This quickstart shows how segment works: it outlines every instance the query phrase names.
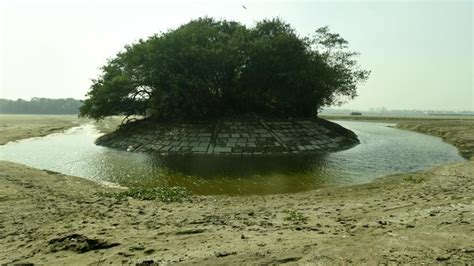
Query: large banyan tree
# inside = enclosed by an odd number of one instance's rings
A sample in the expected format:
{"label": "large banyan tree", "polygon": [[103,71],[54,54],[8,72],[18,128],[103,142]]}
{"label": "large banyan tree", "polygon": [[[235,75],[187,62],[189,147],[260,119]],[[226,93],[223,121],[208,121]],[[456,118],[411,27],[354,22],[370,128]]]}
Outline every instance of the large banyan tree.
{"label": "large banyan tree", "polygon": [[161,33],[126,47],[124,51],[119,53],[102,68],[102,75],[97,79],[93,83],[80,110],[82,116],[98,119],[111,115],[140,116],[165,120],[209,119],[250,114],[283,118],[294,117],[314,117],[322,107],[334,105],[355,97],[357,86],[368,78],[370,72],[360,68],[355,58],[359,54],[348,50],[347,43],[339,34],[332,33],[325,27],[317,29],[311,37],[299,36],[292,27],[279,19],[264,20],[249,28],[237,22],[224,20],[218,21],[211,18],[200,18],[183,25],[176,29]]}

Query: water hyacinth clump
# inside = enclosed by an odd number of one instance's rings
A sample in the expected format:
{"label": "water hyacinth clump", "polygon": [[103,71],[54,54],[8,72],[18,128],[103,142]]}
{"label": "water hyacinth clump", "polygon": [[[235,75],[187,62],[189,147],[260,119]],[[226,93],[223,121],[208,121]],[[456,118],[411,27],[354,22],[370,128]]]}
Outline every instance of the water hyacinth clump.
{"label": "water hyacinth clump", "polygon": [[125,191],[121,192],[111,192],[99,193],[100,196],[111,197],[119,199],[123,199],[129,197],[136,199],[143,200],[158,200],[164,202],[181,202],[191,196],[191,192],[183,187],[159,187],[157,188],[131,188]]}

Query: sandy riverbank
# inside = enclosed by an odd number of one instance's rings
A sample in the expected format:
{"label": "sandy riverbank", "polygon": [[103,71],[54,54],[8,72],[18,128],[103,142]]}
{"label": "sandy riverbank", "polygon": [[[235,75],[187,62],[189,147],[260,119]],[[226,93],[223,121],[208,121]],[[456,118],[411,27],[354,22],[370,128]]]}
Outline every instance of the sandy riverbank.
{"label": "sandy riverbank", "polygon": [[8,142],[28,138],[45,136],[54,133],[61,132],[69,128],[80,125],[80,121],[77,116],[71,115],[8,115],[2,114],[0,117],[0,145],[6,144]]}
{"label": "sandy riverbank", "polygon": [[[57,264],[134,263],[148,261],[167,263],[179,262],[190,263],[263,263],[305,262],[329,264],[340,263],[374,263],[406,262],[415,263],[458,262],[474,262],[474,226],[474,160],[443,166],[423,172],[386,177],[369,184],[339,188],[330,188],[295,194],[244,197],[196,196],[182,203],[167,203],[129,199],[119,200],[97,196],[96,192],[110,190],[87,180],[39,170],[8,162],[0,162],[0,263],[27,262],[42,264]],[[288,221],[288,209],[304,218],[298,222]],[[470,132],[458,131],[474,135],[472,127]],[[443,128],[441,119],[438,126]]]}
{"label": "sandy riverbank", "polygon": [[429,117],[425,116],[416,118],[412,117],[401,117],[391,116],[387,117],[373,116],[324,116],[324,118],[332,120],[366,121],[371,122],[376,122],[395,123],[397,128],[409,130],[436,136],[441,138],[446,142],[451,144],[458,148],[461,155],[468,159],[474,156],[474,116],[451,116],[445,117],[433,116]]}
{"label": "sandy riverbank", "polygon": [[398,128],[410,130],[440,137],[445,141],[455,146],[464,157],[468,159],[474,157],[474,119],[472,120],[449,120],[442,123],[435,121],[422,121],[424,122],[408,121],[397,124]]}
{"label": "sandy riverbank", "polygon": [[84,123],[94,123],[99,130],[104,133],[109,133],[115,130],[121,121],[121,118],[115,117],[107,118],[97,122],[92,120],[79,118],[75,115],[16,115],[0,114],[0,145],[2,145],[12,141],[35,137],[40,137],[55,133],[61,132]]}

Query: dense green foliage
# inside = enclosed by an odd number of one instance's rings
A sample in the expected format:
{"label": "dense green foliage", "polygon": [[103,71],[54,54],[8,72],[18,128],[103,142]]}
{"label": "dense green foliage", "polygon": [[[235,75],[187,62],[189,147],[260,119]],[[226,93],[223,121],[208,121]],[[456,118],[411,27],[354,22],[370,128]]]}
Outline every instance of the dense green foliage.
{"label": "dense green foliage", "polygon": [[125,50],[112,59],[102,68],[103,73],[93,84],[81,109],[81,115],[98,119],[111,115],[140,115],[164,119],[178,119],[211,118],[249,114],[266,115],[284,117],[307,117],[316,115],[320,108],[336,104],[347,98],[351,99],[356,96],[356,86],[368,78],[369,72],[359,68],[354,58],[358,54],[347,50],[347,42],[337,34],[330,33],[327,27],[317,29],[313,37],[301,37],[287,24],[278,19],[266,20],[257,23],[255,27],[249,29],[240,23],[229,21],[219,21],[209,18],[201,18],[190,22],[174,30],[159,34],[125,47]]}
{"label": "dense green foliage", "polygon": [[79,114],[79,109],[83,103],[79,100],[74,99],[70,98],[64,99],[33,98],[29,101],[20,99],[16,100],[0,99],[0,113],[7,114]]}

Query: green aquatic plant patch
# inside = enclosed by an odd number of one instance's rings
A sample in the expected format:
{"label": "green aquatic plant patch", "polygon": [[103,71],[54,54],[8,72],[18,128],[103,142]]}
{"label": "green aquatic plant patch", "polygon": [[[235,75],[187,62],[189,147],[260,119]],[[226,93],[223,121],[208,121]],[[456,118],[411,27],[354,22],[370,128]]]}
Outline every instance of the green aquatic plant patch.
{"label": "green aquatic plant patch", "polygon": [[108,197],[112,197],[118,199],[123,199],[129,197],[136,199],[143,200],[158,200],[164,202],[181,202],[191,196],[191,192],[185,188],[181,187],[161,187],[157,188],[131,188],[125,191],[121,192],[100,192],[98,196]]}
{"label": "green aquatic plant patch", "polygon": [[298,224],[302,223],[306,223],[308,219],[309,218],[302,213],[302,212],[292,209],[289,209],[284,211],[286,214],[286,216],[284,218],[284,220],[294,222],[292,223]]}

